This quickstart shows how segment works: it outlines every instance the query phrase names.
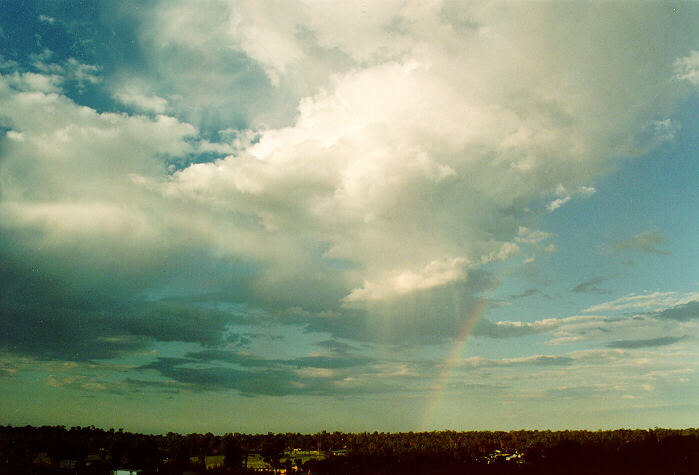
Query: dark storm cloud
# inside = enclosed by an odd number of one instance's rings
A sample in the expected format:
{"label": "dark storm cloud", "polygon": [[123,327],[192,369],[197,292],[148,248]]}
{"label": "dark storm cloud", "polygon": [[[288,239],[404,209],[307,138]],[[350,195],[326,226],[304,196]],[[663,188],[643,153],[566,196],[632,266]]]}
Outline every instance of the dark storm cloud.
{"label": "dark storm cloud", "polygon": [[673,344],[686,338],[685,336],[681,337],[662,337],[647,339],[625,340],[618,340],[608,343],[606,346],[610,348],[626,349],[630,349],[652,347],[664,346]]}
{"label": "dark storm cloud", "polygon": [[232,323],[234,317],[228,313],[182,302],[165,302],[146,307],[145,313],[137,318],[131,318],[127,317],[121,320],[120,325],[131,334],[150,337],[158,341],[175,341],[199,343],[205,346],[217,345],[226,342],[249,342],[249,338],[234,334],[226,335],[226,325]]}
{"label": "dark storm cloud", "polygon": [[52,359],[78,361],[113,358],[142,349],[148,346],[150,340],[120,332],[103,315],[87,313],[76,314],[69,309],[58,309],[51,307],[34,306],[30,307],[20,306],[15,307],[3,306],[0,312],[0,324],[3,328],[0,344],[5,351],[26,355],[31,355],[41,359]]}
{"label": "dark storm cloud", "polygon": [[123,308],[128,313],[143,314],[137,317],[125,316],[107,309],[97,311],[37,304],[30,305],[5,302],[0,302],[0,322],[4,329],[0,341],[5,350],[17,353],[31,355],[41,358],[79,361],[113,358],[150,347],[156,341],[170,341],[193,342],[208,346],[229,342],[243,344],[250,340],[237,334],[227,333],[224,327],[232,318],[224,314],[219,314],[208,309],[191,305],[176,311],[158,304],[142,303]]}
{"label": "dark storm cloud", "polygon": [[30,266],[18,265],[13,257],[4,254],[5,259],[0,261],[0,324],[4,330],[0,334],[0,347],[6,351],[48,359],[80,361],[114,358],[150,347],[154,341],[176,341],[196,343],[208,346],[224,343],[247,344],[251,337],[231,333],[225,328],[228,323],[248,321],[247,317],[208,308],[197,302],[171,301],[154,302],[138,300],[116,282],[113,288],[101,283],[90,286],[77,284],[67,279],[59,279]]}
{"label": "dark storm cloud", "polygon": [[30,271],[24,273],[22,268],[13,265],[10,259],[5,259],[0,265],[0,326],[4,329],[0,334],[0,345],[5,351],[37,357],[41,359],[57,359],[79,361],[111,358],[144,348],[148,343],[148,339],[135,335],[131,335],[114,325],[113,318],[120,307],[119,303],[100,293],[76,291],[67,287],[64,282]]}
{"label": "dark storm cloud", "polygon": [[270,360],[232,351],[210,349],[206,350],[186,353],[184,357],[201,362],[211,363],[216,362],[230,363],[249,368],[273,368],[279,366],[279,360]]}
{"label": "dark storm cloud", "polygon": [[679,321],[686,321],[699,319],[699,301],[692,301],[685,304],[666,309],[660,312],[653,314],[654,317],[661,319],[665,319]]}
{"label": "dark storm cloud", "polygon": [[[471,319],[476,318],[475,311],[487,303],[475,294],[498,284],[491,274],[480,271],[471,272],[469,281],[415,294],[386,305],[380,304],[371,309],[347,309],[318,300],[318,311],[283,311],[279,302],[264,302],[244,285],[226,275],[254,276],[255,270],[246,264],[220,262],[215,264],[199,255],[183,256],[179,264],[166,261],[159,267],[137,269],[143,274],[120,273],[98,262],[91,264],[78,256],[73,263],[47,254],[25,259],[17,236],[4,233],[0,238],[4,247],[0,261],[0,321],[6,330],[0,336],[0,345],[5,351],[47,359],[82,361],[106,359],[123,356],[152,347],[155,342],[186,342],[211,347],[223,344],[246,345],[256,337],[254,330],[241,334],[232,332],[227,325],[241,324],[252,327],[274,323],[304,327],[307,332],[329,334],[333,337],[318,344],[334,353],[329,356],[308,357],[278,363],[294,367],[346,368],[366,364],[367,360],[347,354],[354,348],[344,341],[408,344],[425,344],[448,341]],[[193,294],[185,298],[156,301],[143,300],[143,290],[149,278],[155,286],[163,283],[163,275],[180,276],[169,284],[190,290]],[[255,360],[234,361],[231,353],[202,353],[197,358],[216,358],[250,367],[255,364]],[[389,317],[391,322],[389,331],[377,333],[375,323]],[[184,267],[193,281],[181,280]]]}
{"label": "dark storm cloud", "polygon": [[364,386],[345,387],[332,378],[323,378],[301,377],[289,368],[274,368],[262,366],[255,370],[243,370],[229,367],[205,365],[199,360],[184,358],[158,358],[158,360],[140,367],[141,370],[152,370],[167,378],[189,386],[192,390],[207,391],[234,389],[247,396],[260,395],[280,396],[293,395],[336,395],[373,392],[382,392],[397,389],[389,384],[379,383],[372,384],[370,387]]}

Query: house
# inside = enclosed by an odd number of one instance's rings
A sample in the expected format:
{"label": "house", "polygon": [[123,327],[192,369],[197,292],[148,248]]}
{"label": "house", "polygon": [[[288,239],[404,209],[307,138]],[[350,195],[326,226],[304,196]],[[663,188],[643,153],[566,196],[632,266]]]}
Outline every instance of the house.
{"label": "house", "polygon": [[204,461],[206,470],[217,468],[223,466],[225,461],[225,455],[206,455]]}
{"label": "house", "polygon": [[49,455],[45,452],[37,453],[32,462],[35,465],[45,466],[49,466],[52,464],[52,460]]}
{"label": "house", "polygon": [[249,453],[247,460],[247,470],[254,471],[271,471],[272,469],[271,465],[264,461],[263,456],[257,453]]}
{"label": "house", "polygon": [[505,452],[501,450],[496,450],[490,454],[485,457],[486,463],[490,464],[495,463],[503,463],[507,462],[512,463],[523,463],[524,461],[522,452],[516,451],[511,454]]}
{"label": "house", "polygon": [[59,468],[63,470],[75,470],[78,465],[78,461],[76,460],[68,459],[64,459],[59,462]]}

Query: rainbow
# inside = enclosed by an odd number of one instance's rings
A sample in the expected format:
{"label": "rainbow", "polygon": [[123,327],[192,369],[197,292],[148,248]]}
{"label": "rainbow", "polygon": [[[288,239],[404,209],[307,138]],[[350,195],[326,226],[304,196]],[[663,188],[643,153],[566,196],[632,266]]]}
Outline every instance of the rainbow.
{"label": "rainbow", "polygon": [[489,303],[489,299],[481,299],[471,310],[464,322],[444,364],[435,386],[428,400],[424,417],[420,425],[425,430],[429,430],[429,425],[432,420],[433,414],[443,397],[446,390],[451,373],[458,362],[467,342],[468,338],[478,321],[485,312]]}

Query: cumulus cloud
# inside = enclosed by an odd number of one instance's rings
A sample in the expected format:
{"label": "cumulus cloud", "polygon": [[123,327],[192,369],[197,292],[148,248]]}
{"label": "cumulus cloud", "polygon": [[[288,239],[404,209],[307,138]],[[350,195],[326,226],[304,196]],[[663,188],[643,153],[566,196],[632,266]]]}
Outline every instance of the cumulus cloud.
{"label": "cumulus cloud", "polygon": [[[205,8],[185,2],[153,2],[137,14],[126,4],[117,13],[134,21],[146,72],[109,69],[42,51],[25,70],[8,62],[0,80],[1,159],[0,164],[0,233],[2,257],[29,283],[37,272],[74,290],[54,298],[72,302],[52,323],[63,320],[83,297],[93,305],[65,333],[79,327],[112,344],[112,350],[99,353],[96,345],[78,353],[82,359],[112,356],[162,340],[213,346],[226,339],[226,318],[205,305],[184,311],[168,307],[166,318],[152,301],[195,296],[209,302],[243,303],[313,331],[348,340],[433,343],[451,339],[467,324],[474,323],[491,301],[482,294],[499,283],[483,266],[515,257],[523,246],[543,245],[552,236],[538,228],[543,215],[568,201],[592,195],[595,180],[621,158],[640,154],[638,134],[671,112],[684,93],[671,78],[689,51],[673,20],[658,15],[659,6],[514,4],[478,3],[372,2],[365,14],[352,3],[303,2],[294,6],[275,3],[217,1]],[[69,87],[86,90],[101,83],[128,112],[111,112],[86,106],[67,96]],[[551,331],[557,324],[545,321],[482,323],[478,331],[490,337]],[[46,295],[5,346],[37,351],[27,336],[42,328],[41,311],[57,302]],[[99,318],[100,306],[84,295],[106,296],[113,289],[110,305],[135,311],[142,321]],[[17,316],[26,302],[4,293],[3,305]],[[188,365],[178,362],[157,367],[192,379]],[[658,246],[651,236],[637,245]],[[213,373],[224,380],[236,375]]]}
{"label": "cumulus cloud", "polygon": [[[324,19],[353,14],[343,3],[329,8],[307,3],[283,18],[265,15],[266,6],[246,3],[236,6],[222,3],[223,18],[243,28],[228,28],[222,19],[201,42],[216,39],[235,46],[262,65],[281,89],[285,79],[295,78],[296,68],[316,62],[309,44],[342,52],[355,66],[335,72],[322,88],[299,101],[297,117],[289,126],[262,131],[258,142],[242,152],[213,163],[198,164],[177,172],[162,188],[163,193],[210,206],[221,206],[258,217],[266,231],[327,244],[323,258],[347,261],[353,268],[344,274],[346,289],[345,302],[372,300],[443,284],[464,276],[464,270],[432,271],[436,264],[462,258],[471,263],[483,262],[517,240],[535,239],[519,235],[524,205],[552,193],[556,198],[543,208],[552,211],[576,196],[588,196],[595,191],[589,182],[614,155],[635,153],[633,141],[619,141],[620,136],[635,137],[652,119],[660,102],[671,101],[676,91],[658,86],[671,75],[675,57],[657,58],[659,69],[625,70],[623,83],[608,82],[601,93],[574,54],[540,55],[547,67],[531,64],[527,56],[497,55],[498,45],[527,43],[528,52],[546,48],[545,37],[540,44],[527,34],[529,27],[500,30],[514,13],[522,13],[530,26],[546,21],[548,15],[536,8],[521,12],[511,6],[497,16],[490,9],[466,8],[458,13],[480,27],[457,29],[439,8],[407,5],[379,10],[380,15],[361,27],[375,42],[359,43],[315,21],[318,7],[328,11]],[[581,35],[601,57],[610,54],[609,49],[597,41],[599,24],[561,16],[560,21],[574,21]],[[639,48],[633,27],[617,25],[620,31],[604,31],[631,49]],[[605,59],[604,67],[610,78],[631,65],[626,55],[618,63]],[[278,42],[281,34],[287,41],[284,49],[257,48]],[[187,8],[180,4],[166,11],[180,19]],[[519,79],[513,83],[497,78],[512,69]],[[403,24],[392,36],[381,32],[390,24]],[[590,104],[604,104],[605,114],[601,115]],[[460,41],[469,46],[459,50],[449,49]],[[654,85],[650,97],[642,94],[650,84]],[[583,43],[567,42],[573,52]],[[215,21],[195,14],[196,21]],[[549,76],[543,79],[538,70],[546,70]],[[166,33],[167,41],[180,41]]]}
{"label": "cumulus cloud", "polygon": [[168,104],[167,100],[155,95],[147,95],[139,93],[135,91],[122,91],[115,93],[114,97],[120,102],[126,105],[131,106],[138,110],[146,112],[151,112],[160,114],[166,111]]}
{"label": "cumulus cloud", "polygon": [[434,261],[417,271],[407,271],[399,272],[379,282],[366,282],[362,288],[355,289],[342,300],[350,305],[354,302],[382,300],[411,293],[419,290],[423,290],[442,286],[456,280],[464,279],[466,275],[463,269],[467,263],[466,258],[454,258],[441,261]]}

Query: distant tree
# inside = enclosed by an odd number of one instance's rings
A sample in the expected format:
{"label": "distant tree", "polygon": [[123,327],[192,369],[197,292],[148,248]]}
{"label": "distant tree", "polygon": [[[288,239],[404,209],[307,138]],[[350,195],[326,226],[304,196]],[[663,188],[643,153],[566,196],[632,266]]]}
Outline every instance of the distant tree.
{"label": "distant tree", "polygon": [[281,465],[280,462],[281,457],[285,448],[285,442],[283,438],[271,433],[270,432],[263,442],[262,450],[263,460],[267,463],[271,465],[276,474]]}
{"label": "distant tree", "polygon": [[243,452],[238,442],[233,435],[228,434],[221,438],[219,449],[219,453],[225,456],[224,463],[225,467],[231,469],[238,469],[241,467],[243,459]]}

